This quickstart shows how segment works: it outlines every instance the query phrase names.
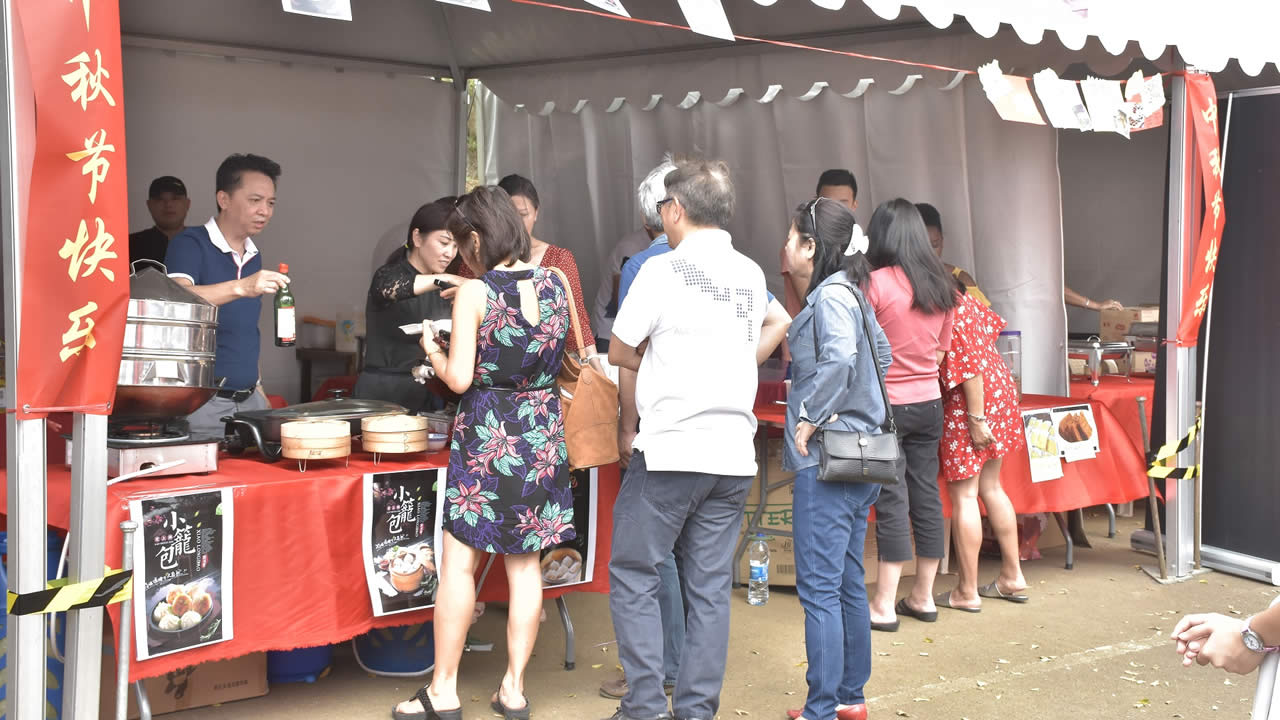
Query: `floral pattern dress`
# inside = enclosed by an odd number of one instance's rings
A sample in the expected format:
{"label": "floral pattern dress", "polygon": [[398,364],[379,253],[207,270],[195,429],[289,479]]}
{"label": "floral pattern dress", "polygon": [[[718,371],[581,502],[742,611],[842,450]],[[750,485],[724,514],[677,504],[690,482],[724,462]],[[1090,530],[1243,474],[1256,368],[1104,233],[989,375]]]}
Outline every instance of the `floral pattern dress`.
{"label": "floral pattern dress", "polygon": [[[952,343],[941,372],[944,406],[944,425],[940,451],[940,461],[944,477],[949,483],[976,476],[988,460],[999,458],[1020,448],[1024,443],[1017,389],[1011,374],[996,349],[996,339],[1007,323],[1002,317],[969,294],[963,294],[954,312]],[[984,385],[984,415],[995,442],[982,451],[975,450],[968,429],[966,404],[961,383],[982,374]]]}
{"label": "floral pattern dress", "polygon": [[[561,406],[555,379],[560,369],[569,323],[567,296],[559,276],[541,268],[512,272],[493,270],[483,276],[488,298],[478,333],[475,375],[471,386],[462,396],[456,418],[447,478],[444,527],[465,544],[490,553],[515,554],[535,552],[575,537],[573,504]],[[532,326],[523,315],[517,282],[532,279],[539,303],[539,322]]]}

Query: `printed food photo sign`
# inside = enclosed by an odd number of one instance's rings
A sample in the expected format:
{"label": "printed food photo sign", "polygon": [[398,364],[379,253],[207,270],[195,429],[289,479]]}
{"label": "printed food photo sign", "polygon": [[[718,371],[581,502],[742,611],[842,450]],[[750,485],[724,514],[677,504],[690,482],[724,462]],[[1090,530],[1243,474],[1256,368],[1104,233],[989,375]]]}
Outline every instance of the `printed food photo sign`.
{"label": "printed food photo sign", "polygon": [[137,642],[137,659],[142,660],[228,640],[233,637],[232,567],[233,547],[233,507],[231,489],[223,489],[130,501],[131,518],[140,526],[140,536],[134,544],[134,569],[141,577],[135,576],[133,608]]}
{"label": "printed food photo sign", "polygon": [[595,547],[597,469],[573,471],[571,475],[573,502],[572,523],[576,532],[572,540],[560,540],[549,518],[543,518],[542,527],[547,529],[540,534],[552,543],[541,550],[541,570],[545,587],[558,587],[592,582],[595,559]]}
{"label": "printed food photo sign", "polygon": [[366,474],[364,478],[362,539],[366,580],[375,617],[433,607],[438,584],[436,548],[441,546],[441,495],[445,477],[443,468]]}
{"label": "printed food photo sign", "polygon": [[1059,454],[1057,437],[1053,429],[1052,413],[1048,410],[1027,410],[1022,413],[1030,466],[1032,482],[1038,483],[1063,477],[1063,471]]}
{"label": "printed food photo sign", "polygon": [[1059,407],[1052,408],[1052,421],[1058,440],[1057,445],[1060,455],[1068,462],[1094,458],[1100,450],[1097,428],[1090,404]]}

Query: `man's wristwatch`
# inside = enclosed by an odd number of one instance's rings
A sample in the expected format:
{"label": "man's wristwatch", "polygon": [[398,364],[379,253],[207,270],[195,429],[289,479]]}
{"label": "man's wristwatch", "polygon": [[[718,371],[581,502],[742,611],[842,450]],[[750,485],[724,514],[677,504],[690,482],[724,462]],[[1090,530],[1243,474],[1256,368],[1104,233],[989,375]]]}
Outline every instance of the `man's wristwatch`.
{"label": "man's wristwatch", "polygon": [[1249,628],[1253,617],[1247,619],[1241,632],[1244,645],[1251,651],[1259,653],[1271,653],[1280,652],[1280,646],[1267,646],[1258,633]]}

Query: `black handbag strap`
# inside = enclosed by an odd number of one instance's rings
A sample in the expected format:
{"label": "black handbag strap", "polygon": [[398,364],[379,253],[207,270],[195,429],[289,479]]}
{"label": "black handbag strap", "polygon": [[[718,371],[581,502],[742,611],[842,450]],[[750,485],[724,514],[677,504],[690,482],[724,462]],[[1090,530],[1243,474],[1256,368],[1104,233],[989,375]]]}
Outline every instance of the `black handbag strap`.
{"label": "black handbag strap", "polygon": [[[873,335],[867,313],[867,309],[863,298],[860,293],[856,291],[852,285],[844,283],[833,283],[846,288],[854,297],[859,306],[864,331],[870,358],[875,369],[885,410],[885,421],[880,424],[882,429],[887,426],[888,432],[897,433],[892,407],[888,396],[884,373],[880,366],[872,341]],[[819,346],[816,324],[817,308],[815,304],[811,326],[814,338],[815,365],[818,356]]]}

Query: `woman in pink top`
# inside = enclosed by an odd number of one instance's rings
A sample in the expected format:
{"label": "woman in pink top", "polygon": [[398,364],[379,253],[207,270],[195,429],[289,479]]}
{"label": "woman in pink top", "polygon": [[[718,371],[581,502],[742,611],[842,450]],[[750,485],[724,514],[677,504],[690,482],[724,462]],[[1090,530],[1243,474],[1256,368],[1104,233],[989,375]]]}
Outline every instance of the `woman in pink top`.
{"label": "woman in pink top", "polygon": [[[898,484],[883,486],[876,504],[876,533],[879,551],[879,572],[876,591],[869,604],[872,629],[891,632],[898,630],[898,615],[907,615],[929,623],[937,620],[932,583],[944,551],[942,510],[937,481],[939,469],[938,450],[943,428],[943,413],[938,371],[951,342],[951,311],[956,303],[953,281],[940,260],[933,254],[922,217],[912,202],[899,198],[878,206],[869,225],[869,260],[874,267],[866,294],[893,350],[893,362],[885,377],[902,453]],[[898,583],[905,563],[913,557],[912,535],[917,563],[915,579],[910,594],[895,603]]]}

